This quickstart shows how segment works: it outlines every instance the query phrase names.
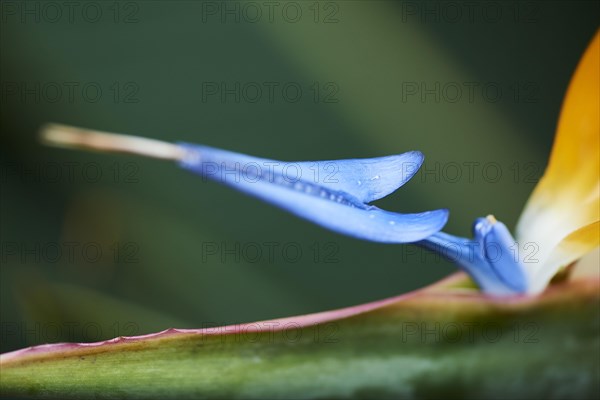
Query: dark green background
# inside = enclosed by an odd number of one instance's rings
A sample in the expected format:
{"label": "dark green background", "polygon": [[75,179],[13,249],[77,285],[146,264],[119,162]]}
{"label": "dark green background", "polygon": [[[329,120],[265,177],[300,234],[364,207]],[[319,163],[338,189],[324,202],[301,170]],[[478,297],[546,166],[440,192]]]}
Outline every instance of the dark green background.
{"label": "dark green background", "polygon": [[[455,2],[461,17],[445,2],[340,1],[334,2],[297,1],[303,16],[294,24],[281,13],[287,2],[280,2],[270,23],[265,14],[259,22],[205,14],[206,7],[225,7],[223,2],[178,1],[78,2],[72,20],[65,14],[54,23],[55,12],[42,2],[5,2],[3,6],[1,36],[2,129],[1,160],[1,351],[52,341],[91,341],[122,335],[147,333],[170,327],[194,327],[256,320],[320,311],[392,296],[426,285],[452,272],[454,267],[410,246],[386,245],[357,241],[320,228],[259,201],[184,172],[166,162],[124,156],[71,151],[41,146],[35,137],[41,124],[52,121],[173,141],[184,140],[281,160],[309,160],[379,156],[417,149],[426,155],[426,169],[439,172],[420,174],[399,191],[376,204],[391,211],[410,212],[446,207],[452,212],[446,231],[467,236],[474,218],[493,213],[512,229],[547,160],[562,98],[577,61],[596,30],[599,7],[596,1],[484,2],[467,15],[466,2]],[[299,102],[286,101],[278,90],[271,103],[265,94],[255,103],[211,96],[202,100],[205,82],[299,84],[303,91]],[[202,254],[202,242],[231,247],[237,245],[280,243],[272,261],[264,254],[260,262]],[[449,97],[403,97],[403,85],[413,82],[466,89],[454,103]],[[83,244],[96,243],[104,251],[99,261],[90,264],[82,255]],[[77,242],[73,259],[65,253],[55,261],[45,248]],[[285,260],[280,249],[291,242],[304,252],[296,263]],[[85,99],[81,90],[87,83],[101,87],[103,93],[96,103]],[[495,103],[482,95],[480,87],[496,85],[503,93]],[[331,103],[322,101],[328,81],[339,89]],[[103,178],[92,183],[83,166],[99,167]],[[487,162],[501,167],[502,177],[493,182],[494,169],[482,171]],[[125,247],[117,263],[111,246],[116,242]],[[479,85],[471,102],[464,82]],[[243,3],[227,2],[227,8],[253,11]],[[314,102],[311,84],[321,84],[320,99]],[[78,85],[70,102],[65,81]],[[97,7],[104,13],[96,23],[89,20]],[[14,93],[14,85],[31,89],[37,93]],[[465,163],[478,162],[471,178]],[[50,91],[55,84],[63,88],[62,96]],[[126,257],[133,248],[139,249],[134,258]],[[35,14],[18,14],[24,6]],[[58,164],[63,175],[53,179]],[[75,177],[66,175],[71,164]],[[265,12],[263,2],[253,2]],[[315,23],[315,3],[320,12]]]}

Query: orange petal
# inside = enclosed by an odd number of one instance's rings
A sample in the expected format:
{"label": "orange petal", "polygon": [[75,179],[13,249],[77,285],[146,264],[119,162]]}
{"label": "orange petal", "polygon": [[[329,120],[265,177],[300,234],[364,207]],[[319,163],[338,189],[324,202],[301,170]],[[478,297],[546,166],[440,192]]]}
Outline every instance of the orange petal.
{"label": "orange petal", "polygon": [[[517,226],[517,240],[521,243],[532,243],[539,247],[538,258],[540,262],[536,267],[546,269],[545,262],[562,239],[570,234],[599,220],[600,161],[600,30],[595,36],[582,58],[572,79],[563,103],[555,140],[548,166],[542,179],[535,189],[524,210]],[[581,240],[597,244],[597,237],[593,235],[582,235]],[[575,251],[575,247],[566,246],[567,251]]]}

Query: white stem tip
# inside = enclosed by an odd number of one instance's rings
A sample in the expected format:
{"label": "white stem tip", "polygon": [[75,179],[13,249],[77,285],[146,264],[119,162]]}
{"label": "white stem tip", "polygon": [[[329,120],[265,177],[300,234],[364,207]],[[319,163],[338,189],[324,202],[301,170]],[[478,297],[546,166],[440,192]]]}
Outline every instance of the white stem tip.
{"label": "white stem tip", "polygon": [[40,138],[43,143],[53,146],[69,148],[76,148],[99,151],[104,151],[117,152],[140,155],[161,159],[176,160],[181,160],[186,152],[178,145],[158,140],[127,135],[104,132],[54,123],[50,123],[43,126],[40,131]]}

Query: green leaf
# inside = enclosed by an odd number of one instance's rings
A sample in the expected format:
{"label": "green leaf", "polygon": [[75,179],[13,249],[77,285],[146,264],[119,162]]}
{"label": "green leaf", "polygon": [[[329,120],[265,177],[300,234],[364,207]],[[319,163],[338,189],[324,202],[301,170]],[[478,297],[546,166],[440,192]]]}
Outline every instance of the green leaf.
{"label": "green leaf", "polygon": [[554,284],[541,296],[498,299],[483,296],[469,287],[463,275],[458,274],[428,288],[398,297],[335,311],[257,323],[200,330],[168,330],[157,334],[113,340],[94,344],[57,344],[35,347],[1,355],[1,395],[49,398],[300,398],[428,398],[442,396],[446,398],[516,397],[521,398],[573,398],[596,397],[600,394],[600,334],[600,286],[597,278],[586,277]]}

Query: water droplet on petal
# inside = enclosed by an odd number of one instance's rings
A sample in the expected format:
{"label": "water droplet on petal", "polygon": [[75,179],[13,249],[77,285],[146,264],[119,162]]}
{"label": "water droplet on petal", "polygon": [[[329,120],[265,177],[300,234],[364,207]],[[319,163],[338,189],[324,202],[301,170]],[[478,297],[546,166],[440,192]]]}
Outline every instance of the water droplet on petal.
{"label": "water droplet on petal", "polygon": [[379,175],[375,175],[372,179],[371,177],[371,180],[376,180],[380,179],[380,176]]}

